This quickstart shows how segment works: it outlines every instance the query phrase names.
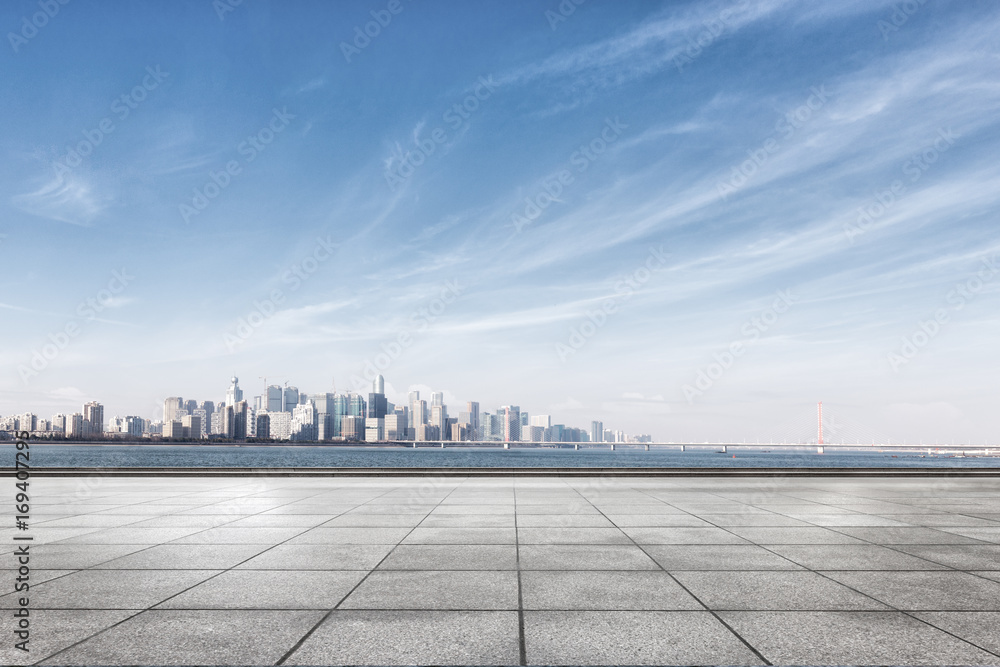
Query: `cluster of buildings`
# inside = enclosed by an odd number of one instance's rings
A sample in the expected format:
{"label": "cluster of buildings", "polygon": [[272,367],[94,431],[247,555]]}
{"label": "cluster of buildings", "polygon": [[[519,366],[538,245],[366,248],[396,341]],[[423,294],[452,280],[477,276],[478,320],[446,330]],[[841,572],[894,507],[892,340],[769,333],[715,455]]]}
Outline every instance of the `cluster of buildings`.
{"label": "cluster of buildings", "polygon": [[593,421],[589,430],[552,423],[550,415],[532,415],[516,406],[501,406],[493,413],[482,411],[478,402],[468,402],[456,416],[450,416],[442,392],[432,392],[429,403],[416,391],[410,392],[406,405],[397,405],[387,400],[384,390],[384,377],[378,375],[367,397],[356,392],[307,394],[292,386],[269,385],[263,394],[246,401],[237,377],[232,378],[224,400],[218,403],[171,397],[164,401],[162,421],[146,420],[136,416],[114,417],[105,423],[103,406],[96,402],[86,403],[81,414],[54,415],[49,422],[29,413],[0,418],[0,434],[27,431],[38,437],[61,437],[78,439],[142,437],[175,440],[233,440],[322,442],[326,441],[361,442],[413,441],[578,443],[583,442],[652,442],[649,434],[629,438],[624,432],[604,429],[603,422]]}

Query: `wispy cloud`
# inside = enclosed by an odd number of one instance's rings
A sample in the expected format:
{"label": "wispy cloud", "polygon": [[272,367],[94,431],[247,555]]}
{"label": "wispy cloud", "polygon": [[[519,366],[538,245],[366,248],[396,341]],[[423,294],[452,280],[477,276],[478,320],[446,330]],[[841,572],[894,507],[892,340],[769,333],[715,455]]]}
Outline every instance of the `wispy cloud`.
{"label": "wispy cloud", "polygon": [[66,175],[51,180],[32,192],[14,196],[11,201],[14,206],[23,211],[36,216],[76,225],[87,226],[107,208],[108,202],[107,198],[99,196],[82,176]]}

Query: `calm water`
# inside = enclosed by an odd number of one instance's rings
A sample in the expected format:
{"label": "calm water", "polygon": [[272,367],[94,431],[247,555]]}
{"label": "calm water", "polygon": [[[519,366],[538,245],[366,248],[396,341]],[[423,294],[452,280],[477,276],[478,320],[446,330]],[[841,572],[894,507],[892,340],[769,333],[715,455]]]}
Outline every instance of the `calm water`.
{"label": "calm water", "polygon": [[[923,457],[919,453],[835,452],[817,453],[813,450],[766,452],[751,450],[731,450],[726,454],[710,450],[654,449],[648,452],[640,448],[606,449],[523,449],[419,448],[415,449],[303,446],[188,446],[120,445],[112,446],[46,445],[36,444],[31,446],[31,466],[36,467],[421,467],[928,467],[945,466],[968,467],[1000,467],[1000,457],[955,457],[949,454]],[[13,465],[14,445],[1,445],[2,466]]]}

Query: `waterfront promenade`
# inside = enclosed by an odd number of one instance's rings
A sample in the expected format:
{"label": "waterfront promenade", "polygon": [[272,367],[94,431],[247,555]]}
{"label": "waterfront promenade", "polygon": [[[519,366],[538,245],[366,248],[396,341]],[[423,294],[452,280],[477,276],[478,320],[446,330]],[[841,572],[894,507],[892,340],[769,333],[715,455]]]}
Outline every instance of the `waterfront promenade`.
{"label": "waterfront promenade", "polygon": [[[32,476],[30,655],[10,646],[18,594],[0,596],[4,622],[0,663],[65,665],[186,664],[300,665],[319,664],[990,664],[1000,663],[1000,477],[722,475],[715,477],[456,475],[447,476],[202,476],[198,477]],[[2,588],[11,590],[16,573],[14,529],[3,528]]]}

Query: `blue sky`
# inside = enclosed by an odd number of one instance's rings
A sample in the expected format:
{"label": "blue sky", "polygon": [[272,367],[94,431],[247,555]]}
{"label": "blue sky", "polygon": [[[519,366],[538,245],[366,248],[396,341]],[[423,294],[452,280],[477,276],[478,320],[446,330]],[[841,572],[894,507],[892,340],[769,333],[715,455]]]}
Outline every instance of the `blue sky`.
{"label": "blue sky", "polygon": [[557,2],[266,2],[199,2],[70,2],[42,20],[38,1],[4,3],[0,160],[3,344],[0,413],[77,411],[84,400],[102,400],[108,414],[159,416],[164,396],[219,400],[234,370],[249,395],[260,393],[261,376],[311,392],[354,389],[378,365],[392,401],[413,388],[444,391],[450,403],[478,399],[486,411],[507,403],[579,427],[601,418],[606,426],[671,440],[806,436],[819,400],[845,439],[996,440],[1000,265],[1000,145],[1000,9],[992,2],[584,2],[564,17]]}

